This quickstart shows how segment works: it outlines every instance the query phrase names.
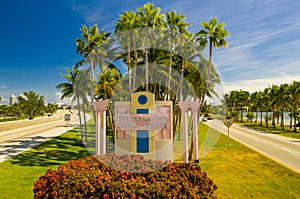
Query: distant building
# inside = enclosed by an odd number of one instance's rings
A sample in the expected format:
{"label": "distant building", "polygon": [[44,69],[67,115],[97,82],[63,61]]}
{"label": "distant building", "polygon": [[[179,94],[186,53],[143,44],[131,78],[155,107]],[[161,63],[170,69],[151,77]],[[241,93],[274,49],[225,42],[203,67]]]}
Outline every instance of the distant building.
{"label": "distant building", "polygon": [[9,99],[9,105],[12,105],[16,103],[16,98],[13,94]]}
{"label": "distant building", "polygon": [[63,109],[67,107],[68,106],[64,103],[59,102],[55,103],[57,104],[59,108],[63,108]]}

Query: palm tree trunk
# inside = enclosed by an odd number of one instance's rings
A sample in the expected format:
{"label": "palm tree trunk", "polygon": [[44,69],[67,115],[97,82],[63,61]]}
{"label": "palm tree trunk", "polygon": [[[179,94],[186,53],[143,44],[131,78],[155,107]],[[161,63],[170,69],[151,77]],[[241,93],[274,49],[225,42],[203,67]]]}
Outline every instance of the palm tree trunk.
{"label": "palm tree trunk", "polygon": [[258,110],[256,110],[256,114],[255,123],[257,123],[258,115]]}
{"label": "palm tree trunk", "polygon": [[272,112],[272,122],[273,128],[276,128],[275,117],[276,117],[275,114],[275,109],[273,109]]}
{"label": "palm tree trunk", "polygon": [[266,127],[268,127],[268,118],[269,120],[268,115],[268,111],[266,111],[266,118],[265,123],[266,121]]}
{"label": "palm tree trunk", "polygon": [[86,113],[85,108],[86,102],[87,101],[83,100],[83,114],[84,120],[85,134],[85,142],[87,143],[88,142],[87,135],[87,125],[86,122],[87,124],[86,117]]}
{"label": "palm tree trunk", "polygon": [[182,67],[181,72],[180,85],[178,89],[179,89],[179,101],[183,101],[182,90],[183,76],[185,65],[185,61],[183,57],[182,62]]}
{"label": "palm tree trunk", "polygon": [[205,96],[206,95],[208,88],[209,90],[210,80],[211,71],[212,55],[212,49],[213,45],[211,40],[210,42],[209,51],[209,61],[208,72],[207,79],[205,83],[204,91],[202,95],[201,104],[205,103],[204,102]]}
{"label": "palm tree trunk", "polygon": [[80,132],[81,138],[80,142],[82,143],[83,141],[83,135],[82,122],[81,118],[80,103],[79,96],[77,96],[78,111],[79,119],[80,126],[80,130],[81,134]]}
{"label": "palm tree trunk", "polygon": [[[169,53],[170,51],[169,64],[168,79],[168,86],[169,92],[170,90],[171,77],[172,67],[172,38],[171,36],[170,46]],[[168,95],[168,99],[170,99],[170,96],[169,97]],[[169,95],[170,95],[170,91],[169,93]]]}
{"label": "palm tree trunk", "polygon": [[130,64],[130,48],[128,45],[128,52],[127,50],[128,56],[127,60],[128,59],[127,63],[128,61],[128,70],[129,80],[128,78],[129,84],[129,96],[131,93],[132,87],[131,83],[132,79],[131,81],[132,77],[131,78]]}
{"label": "palm tree trunk", "polygon": [[273,109],[272,112],[272,122],[273,128],[275,128],[276,129],[275,116],[276,118],[275,113],[275,109]]}
{"label": "palm tree trunk", "polygon": [[241,118],[240,122],[243,122],[243,110],[241,108]]}
{"label": "palm tree trunk", "polygon": [[146,86],[145,84],[146,88],[146,91],[148,91],[149,87],[148,89],[149,78],[148,80],[148,75],[149,71],[147,70],[149,70],[148,61],[148,46],[147,48],[148,43],[147,45],[148,39],[148,34],[146,34],[145,45],[145,59],[146,71],[146,75],[145,73],[146,77]]}
{"label": "palm tree trunk", "polygon": [[296,121],[296,111],[297,109],[295,105],[294,108],[293,114],[294,122],[294,130],[292,131],[297,132]]}
{"label": "palm tree trunk", "polygon": [[[179,116],[179,112],[176,108],[176,112],[172,115],[174,115],[173,118],[173,138],[174,140],[175,136],[177,128]],[[179,138],[180,140],[180,136],[179,134]]]}
{"label": "palm tree trunk", "polygon": [[281,124],[282,130],[285,130],[284,123],[284,110],[282,106],[281,117]]}
{"label": "palm tree trunk", "polygon": [[180,140],[180,135],[181,123],[181,119],[182,115],[181,114],[181,110],[178,114],[178,123],[179,121],[178,128],[178,140]]}
{"label": "palm tree trunk", "polygon": [[290,116],[290,123],[289,127],[291,130],[292,126],[292,120],[293,116],[292,115],[293,113],[291,109]]}
{"label": "palm tree trunk", "polygon": [[91,72],[92,88],[91,87],[90,95],[92,106],[94,120],[94,124],[96,124],[96,116],[94,106],[94,80],[95,82],[94,73],[94,65],[93,61],[90,62]]}
{"label": "palm tree trunk", "polygon": [[260,110],[260,115],[261,117],[260,122],[260,126],[262,126],[262,120],[263,122],[262,114],[262,110]]}
{"label": "palm tree trunk", "polygon": [[134,67],[133,74],[134,72],[133,76],[135,77],[133,77],[132,92],[136,91],[135,90],[136,75],[137,61],[138,63],[138,56],[136,48],[136,43],[134,37],[133,39],[133,47],[135,59],[134,62]]}

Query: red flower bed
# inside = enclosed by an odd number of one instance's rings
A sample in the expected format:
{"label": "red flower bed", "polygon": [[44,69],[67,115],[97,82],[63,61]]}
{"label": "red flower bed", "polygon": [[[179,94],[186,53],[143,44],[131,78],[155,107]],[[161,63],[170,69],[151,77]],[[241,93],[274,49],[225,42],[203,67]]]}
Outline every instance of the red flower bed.
{"label": "red flower bed", "polygon": [[[96,158],[94,156],[71,161],[65,164],[59,166],[58,170],[47,170],[45,175],[41,176],[34,184],[34,198],[213,198],[213,194],[217,187],[207,175],[198,165],[174,163],[149,160],[145,160],[142,156],[136,155],[121,155],[107,154]],[[115,168],[127,168],[121,171]],[[153,168],[162,168],[153,171]],[[100,162],[100,159],[106,163]]]}

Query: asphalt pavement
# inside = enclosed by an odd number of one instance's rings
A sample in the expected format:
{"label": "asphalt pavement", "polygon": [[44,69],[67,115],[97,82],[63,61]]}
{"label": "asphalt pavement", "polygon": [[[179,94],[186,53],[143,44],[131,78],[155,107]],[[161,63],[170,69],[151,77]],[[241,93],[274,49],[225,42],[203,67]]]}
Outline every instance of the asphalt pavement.
{"label": "asphalt pavement", "polygon": [[[247,127],[242,126],[233,124],[229,129],[230,137],[243,144],[269,157],[278,162],[295,171],[300,173],[300,139],[292,138],[287,137],[273,134],[256,131]],[[215,120],[209,120],[206,124],[218,130],[227,135],[227,127],[225,127],[221,121]]]}
{"label": "asphalt pavement", "polygon": [[[0,163],[12,157],[29,149],[42,143],[63,133],[74,128],[79,125],[79,121],[78,117],[76,113],[74,113],[71,118],[71,121],[65,122],[63,118],[59,120],[47,122],[40,124],[25,127],[17,128],[12,130],[4,131],[0,132]],[[89,120],[91,116],[87,115],[87,120]]]}

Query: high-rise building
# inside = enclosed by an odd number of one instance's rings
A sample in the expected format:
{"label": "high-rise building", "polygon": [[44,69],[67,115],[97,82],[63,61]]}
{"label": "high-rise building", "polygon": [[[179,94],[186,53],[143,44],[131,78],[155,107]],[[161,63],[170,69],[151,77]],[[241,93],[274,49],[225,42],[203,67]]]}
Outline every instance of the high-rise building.
{"label": "high-rise building", "polygon": [[16,98],[13,94],[9,99],[9,105],[12,105],[16,103]]}

